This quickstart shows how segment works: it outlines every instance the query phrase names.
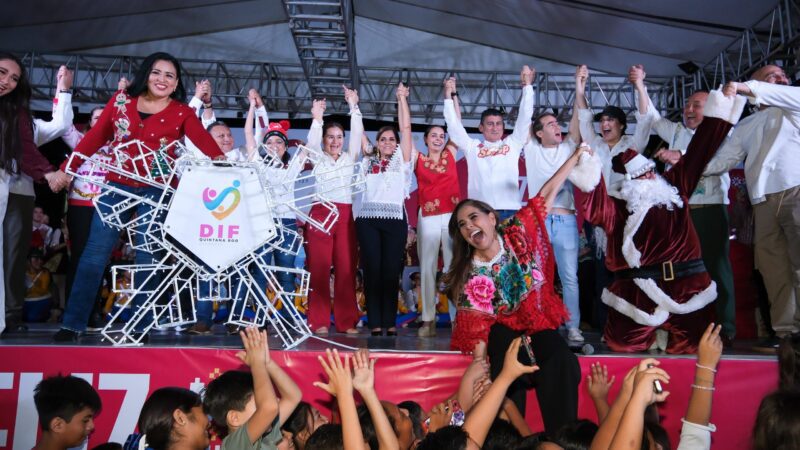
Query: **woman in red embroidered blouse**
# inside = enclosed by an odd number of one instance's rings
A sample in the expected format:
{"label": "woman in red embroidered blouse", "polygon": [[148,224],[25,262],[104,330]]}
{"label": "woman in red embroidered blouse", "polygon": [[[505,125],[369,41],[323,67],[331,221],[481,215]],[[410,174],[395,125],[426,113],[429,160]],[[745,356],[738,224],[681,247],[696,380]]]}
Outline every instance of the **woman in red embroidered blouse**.
{"label": "woman in red embroidered blouse", "polygon": [[[398,96],[398,112],[401,135],[401,145],[409,145],[412,149],[412,162],[418,185],[418,202],[420,207],[417,225],[417,244],[420,260],[422,319],[422,325],[418,332],[420,337],[435,337],[436,305],[438,301],[438,292],[436,279],[440,246],[443,254],[443,272],[447,271],[452,258],[452,241],[446,229],[452,212],[460,200],[460,188],[456,164],[457,147],[448,141],[443,127],[436,125],[429,126],[424,135],[424,141],[427,148],[427,154],[419,153],[414,145],[411,130],[410,111],[407,98],[409,88],[403,87]],[[454,318],[454,309],[451,305],[451,319]]]}
{"label": "woman in red embroidered blouse", "polygon": [[[186,95],[181,79],[181,67],[177,59],[167,53],[156,53],[145,58],[127,92],[121,90],[109,101],[95,126],[89,131],[75,148],[75,152],[88,157],[94,154],[109,141],[112,148],[137,140],[150,149],[156,149],[186,136],[204,153],[213,158],[224,156],[215,141],[206,131],[192,109],[181,101]],[[103,223],[99,214],[92,219],[89,241],[81,257],[77,271],[82,277],[72,287],[61,330],[53,337],[57,341],[75,341],[85,330],[109,255],[118,240],[120,231]],[[109,208],[111,203],[124,201],[128,198],[122,192],[155,199],[161,196],[162,190],[110,171],[105,179],[118,193],[105,197],[103,208]],[[149,174],[157,170],[167,170],[150,156],[145,160],[139,159],[135,166],[130,159],[125,164],[126,171]],[[143,218],[151,211],[148,205],[140,202],[136,207],[127,209],[122,220],[127,223],[135,212]],[[136,264],[150,264],[159,261],[158,256],[139,249],[136,253]],[[138,156],[138,146],[130,145],[123,150],[130,157]],[[72,158],[68,169],[75,170],[83,162],[83,158]],[[138,308],[145,299],[139,294],[133,301],[134,308]],[[142,239],[143,229],[134,234],[137,241]],[[68,185],[71,177],[62,177],[62,185]],[[145,319],[140,322],[142,329],[149,321]]]}
{"label": "woman in red embroidered blouse", "polygon": [[[453,263],[445,278],[449,294],[457,303],[458,308],[450,347],[467,353],[480,341],[486,342],[492,378],[496,377],[502,368],[505,352],[512,340],[521,335],[529,335],[535,362],[525,355],[521,361],[525,364],[536,363],[541,369],[532,377],[547,433],[577,418],[577,387],[580,381],[580,366],[557,329],[568,318],[568,313],[553,286],[555,263],[545,225],[545,217],[559,190],[587,146],[581,146],[526,205],[512,217],[500,223],[496,212],[488,205],[480,201],[468,199],[457,204],[449,223],[449,232],[453,242]],[[524,413],[527,384],[525,379],[519,379],[509,388],[508,395]]]}

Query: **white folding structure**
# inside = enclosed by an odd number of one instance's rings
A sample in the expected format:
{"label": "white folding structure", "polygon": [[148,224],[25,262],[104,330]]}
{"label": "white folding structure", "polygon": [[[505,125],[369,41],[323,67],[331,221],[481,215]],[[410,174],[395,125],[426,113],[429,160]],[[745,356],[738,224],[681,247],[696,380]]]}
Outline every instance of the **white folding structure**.
{"label": "white folding structure", "polygon": [[[311,172],[292,178],[280,178],[282,171],[269,170],[278,158],[256,158],[250,162],[213,161],[194,157],[180,142],[164,143],[157,149],[151,149],[137,140],[113,148],[113,162],[73,153],[70,159],[90,160],[94,166],[87,173],[103,170],[158,189],[158,197],[147,197],[122,190],[107,182],[101,183],[101,193],[95,200],[96,211],[105,223],[126,232],[135,250],[157,254],[157,262],[151,264],[115,266],[112,275],[114,283],[123,270],[131,273],[131,285],[121,291],[131,296],[147,296],[140,308],[132,308],[132,316],[123,323],[121,308],[101,332],[114,346],[139,345],[150,329],[175,327],[195,322],[197,301],[230,300],[232,305],[227,323],[242,326],[269,327],[269,332],[279,337],[284,348],[292,348],[312,335],[305,320],[295,307],[295,298],[308,296],[309,274],[306,270],[273,266],[264,261],[264,255],[275,250],[297,255],[303,237],[274,220],[276,208],[290,208],[301,220],[327,233],[338,218],[338,210],[312,180],[320,172]],[[320,220],[313,219],[305,212],[275,193],[283,188],[295,193],[295,197],[323,207],[328,213]],[[363,190],[364,178],[356,164],[341,185],[350,185],[355,193]],[[299,282],[297,289],[291,292],[284,291],[276,276],[279,271],[291,273]],[[312,165],[327,157],[315,150],[300,146]],[[150,209],[142,215],[132,213],[144,204]],[[265,286],[257,285],[256,273],[266,280]],[[82,177],[77,172],[67,172],[76,177]]]}

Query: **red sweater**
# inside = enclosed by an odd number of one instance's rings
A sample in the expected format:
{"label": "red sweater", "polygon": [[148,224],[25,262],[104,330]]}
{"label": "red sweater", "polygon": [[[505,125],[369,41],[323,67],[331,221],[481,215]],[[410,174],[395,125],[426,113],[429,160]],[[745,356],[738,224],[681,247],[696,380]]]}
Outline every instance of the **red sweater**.
{"label": "red sweater", "polygon": [[35,181],[41,181],[45,174],[54,171],[54,169],[45,157],[39,151],[35,143],[34,138],[30,113],[26,110],[20,112],[19,121],[19,128],[20,138],[22,145],[21,172],[29,176]]}
{"label": "red sweater", "polygon": [[[204,128],[192,109],[187,105],[178,101],[172,100],[165,109],[142,120],[137,109],[138,97],[131,97],[124,91],[118,91],[108,102],[96,125],[90,129],[73,151],[90,157],[111,140],[110,146],[115,147],[138,139],[152,150],[158,149],[162,142],[170,143],[186,136],[205,154],[210,157],[224,156],[218,145]],[[130,160],[123,163],[123,167],[129,172],[146,173],[145,164],[152,165],[152,155],[146,158],[146,163],[138,160],[136,169]],[[110,171],[105,179],[130,186],[142,187],[142,184]],[[137,156],[138,146],[132,145],[125,148],[124,152],[133,158]],[[85,160],[75,157],[68,169],[75,171]],[[175,156],[171,148],[170,155]]]}

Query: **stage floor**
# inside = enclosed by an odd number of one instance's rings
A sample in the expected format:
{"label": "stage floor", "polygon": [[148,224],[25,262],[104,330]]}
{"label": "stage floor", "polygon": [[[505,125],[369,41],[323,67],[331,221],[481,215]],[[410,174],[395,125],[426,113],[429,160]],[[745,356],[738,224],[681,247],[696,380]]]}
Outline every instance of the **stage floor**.
{"label": "stage floor", "polygon": [[[413,353],[456,353],[450,351],[450,328],[439,327],[435,338],[421,338],[416,335],[417,329],[399,328],[397,337],[372,337],[367,328],[361,328],[359,335],[350,335],[333,332],[326,336],[312,336],[291,350],[304,351],[320,351],[335,345],[343,347],[366,348],[376,351]],[[241,347],[241,339],[237,336],[227,334],[223,325],[215,324],[211,335],[197,336],[189,335],[182,331],[172,330],[155,330],[151,332],[147,347],[162,347],[235,349]],[[77,344],[56,344],[52,342],[52,335],[59,329],[58,324],[41,324],[28,324],[30,331],[18,333],[5,333],[0,336],[0,346],[77,345],[82,346],[107,346],[99,333],[85,334]],[[610,356],[627,356],[631,357],[652,356],[675,358],[687,357],[680,355],[668,355],[662,352],[652,352],[637,354],[622,354],[610,352],[602,341],[600,331],[587,331],[583,333],[586,340],[583,344],[575,343],[571,345],[579,355],[588,354]],[[757,341],[743,340],[734,342],[734,348],[725,350],[722,358],[776,360],[775,352],[758,351]],[[274,336],[270,336],[271,349],[282,350],[280,339]],[[584,344],[591,346],[591,350],[583,353]]]}

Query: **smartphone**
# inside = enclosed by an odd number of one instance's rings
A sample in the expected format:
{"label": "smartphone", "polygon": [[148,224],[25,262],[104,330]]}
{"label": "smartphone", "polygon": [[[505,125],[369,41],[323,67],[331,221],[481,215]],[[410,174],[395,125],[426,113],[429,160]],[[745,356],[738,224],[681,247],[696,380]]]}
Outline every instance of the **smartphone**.
{"label": "smartphone", "polygon": [[536,359],[530,345],[530,337],[528,336],[523,335],[521,341],[524,348],[530,360],[530,365],[536,365]]}
{"label": "smartphone", "polygon": [[[663,390],[662,386],[659,380],[654,380],[653,383],[653,389],[656,394],[660,394],[664,391]],[[653,364],[648,364],[647,367],[650,368],[655,367]]]}

